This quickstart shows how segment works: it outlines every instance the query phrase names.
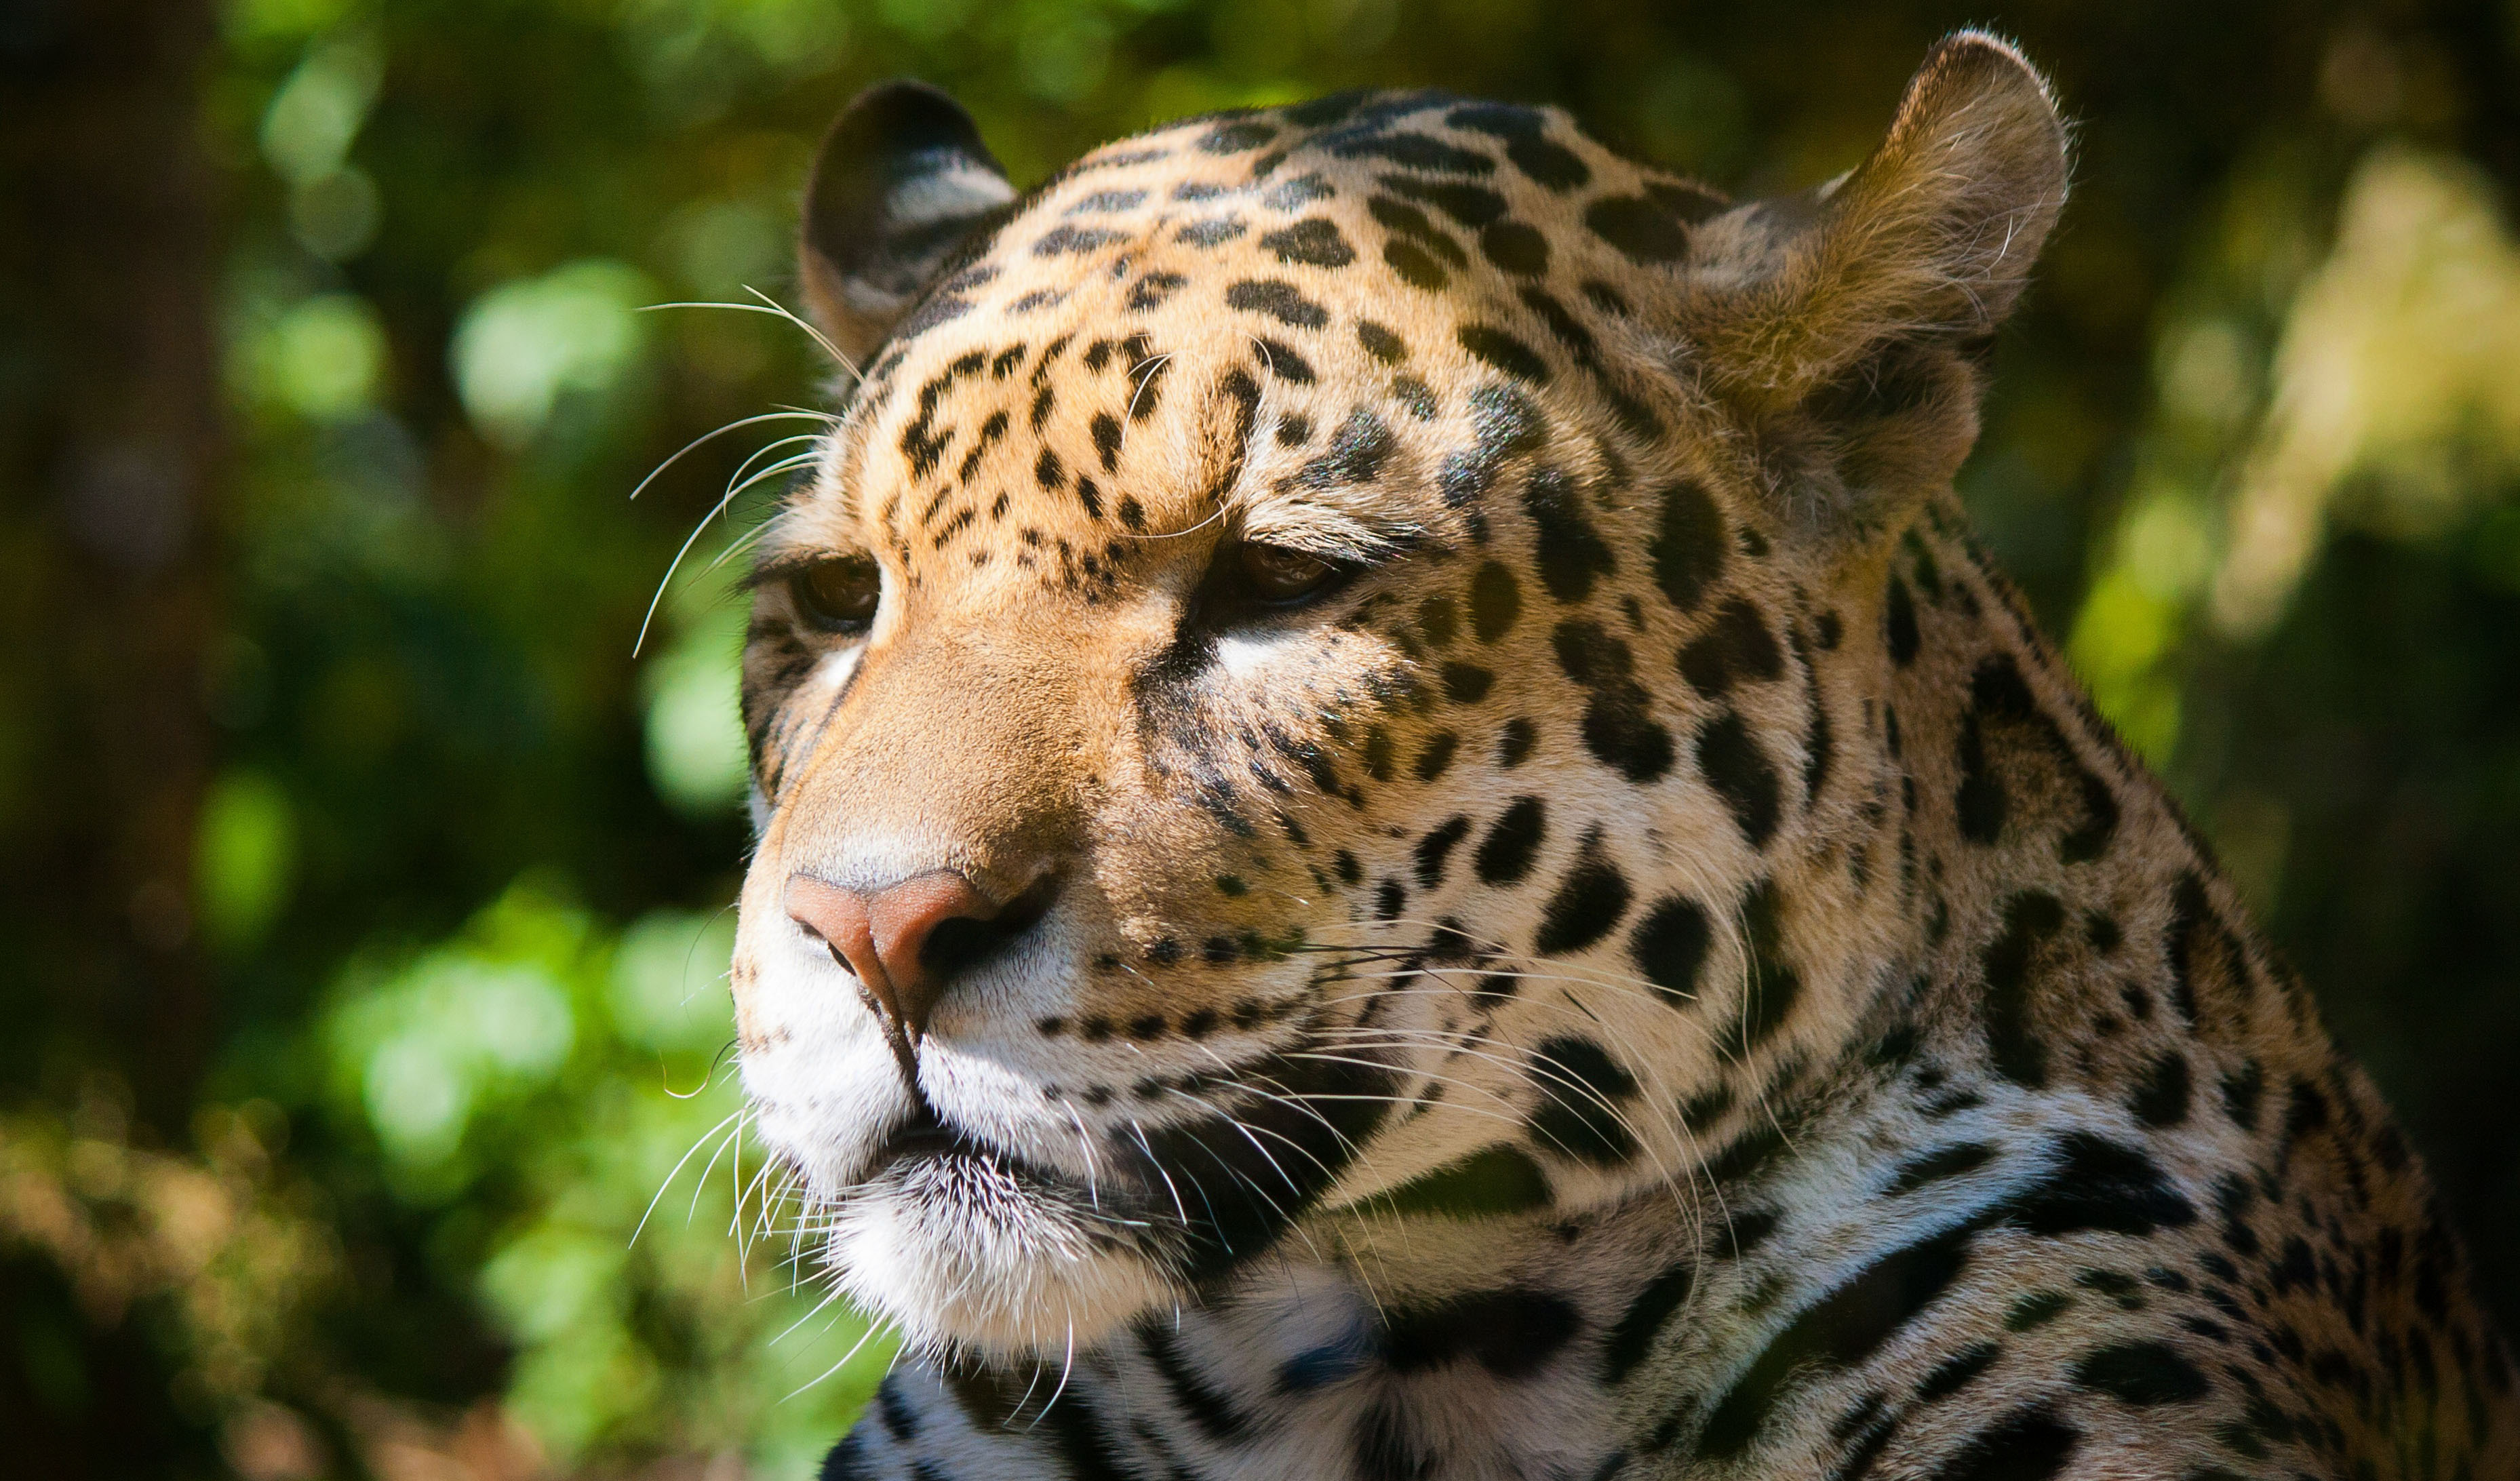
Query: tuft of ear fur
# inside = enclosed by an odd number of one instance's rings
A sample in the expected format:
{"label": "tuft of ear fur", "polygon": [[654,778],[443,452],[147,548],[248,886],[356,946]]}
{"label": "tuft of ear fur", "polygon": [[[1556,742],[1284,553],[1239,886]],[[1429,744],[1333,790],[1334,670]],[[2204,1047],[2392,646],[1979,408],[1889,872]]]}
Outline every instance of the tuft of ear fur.
{"label": "tuft of ear fur", "polygon": [[1794,490],[1798,514],[1829,525],[1889,523],[1907,498],[1948,481],[1975,440],[1979,359],[1994,331],[2016,302],[2067,195],[2067,136],[2046,83],[2012,46],[1974,29],[1939,42],[1911,81],[1884,142],[1850,174],[1802,196],[1747,204],[1703,224],[1691,257],[1695,287],[1682,326],[1699,353],[1709,389],[1745,416],[1775,475]]}
{"label": "tuft of ear fur", "polygon": [[1797,401],[1886,340],[1937,339],[1964,343],[1991,333],[2014,305],[2067,194],[2066,134],[2045,82],[2014,47],[1973,29],[1939,42],[1911,80],[1886,138],[1858,169],[1804,199],[1742,207],[1753,220],[1730,234],[1710,222],[1709,246],[1742,250],[1756,237],[1769,249],[1699,332],[1698,341],[1721,376],[1749,390]]}
{"label": "tuft of ear fur", "polygon": [[898,80],[874,85],[851,102],[833,122],[818,149],[805,193],[800,224],[799,274],[810,317],[835,347],[861,364],[884,341],[951,258],[1017,194],[982,141],[971,116],[945,93],[920,82]]}

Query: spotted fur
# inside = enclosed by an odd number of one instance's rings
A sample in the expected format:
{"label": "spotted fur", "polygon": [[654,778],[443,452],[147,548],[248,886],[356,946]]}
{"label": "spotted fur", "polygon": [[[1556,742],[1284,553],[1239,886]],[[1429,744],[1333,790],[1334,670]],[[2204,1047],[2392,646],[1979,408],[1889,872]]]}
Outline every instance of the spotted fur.
{"label": "spotted fur", "polygon": [[[1744,204],[1604,151],[1556,112],[1421,93],[1365,94],[1188,121],[1104,148],[1018,197],[958,109],[924,88],[878,89],[836,125],[808,193],[803,275],[824,333],[863,364],[815,471],[766,538],[743,690],[761,822],[734,966],[745,1082],[765,1136],[806,1189],[839,1284],[905,1330],[911,1354],[824,1474],[889,1481],[1646,1476],[2477,1478],[2520,1474],[2510,1369],[2408,1147],[2162,790],[2097,717],[1968,529],[1949,480],[1973,439],[1982,354],[2064,202],[2066,139],[2041,79],[2004,44],[1964,32],[1931,54],[1870,160],[1812,193]],[[941,870],[1006,906],[911,1038],[782,904],[800,876],[858,891]],[[1251,549],[1310,554],[1341,578],[1283,608],[1239,600],[1227,577]],[[800,584],[851,561],[879,574],[880,604],[864,631],[813,621]]]}

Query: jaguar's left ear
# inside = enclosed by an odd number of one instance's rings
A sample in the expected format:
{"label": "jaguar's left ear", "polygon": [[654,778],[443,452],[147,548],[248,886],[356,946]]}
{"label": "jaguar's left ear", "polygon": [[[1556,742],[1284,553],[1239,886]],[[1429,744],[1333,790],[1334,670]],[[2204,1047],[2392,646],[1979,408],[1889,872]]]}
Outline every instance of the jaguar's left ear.
{"label": "jaguar's left ear", "polygon": [[942,267],[1017,194],[982,141],[974,121],[951,97],[932,87],[907,80],[878,84],[858,96],[832,123],[817,153],[804,195],[800,221],[799,273],[809,313],[827,339],[862,366],[937,278]]}
{"label": "jaguar's left ear", "polygon": [[1982,31],[1961,31],[1935,46],[1910,83],[1885,140],[1855,171],[1805,196],[1745,205],[1700,226],[1691,256],[1697,284],[1687,326],[1718,396],[1748,414],[1766,453],[1794,466],[1779,471],[1843,514],[1880,506],[1879,494],[1920,491],[1947,482],[1976,437],[1977,361],[2018,296],[2067,196],[2067,135],[2044,80],[2013,47]]}

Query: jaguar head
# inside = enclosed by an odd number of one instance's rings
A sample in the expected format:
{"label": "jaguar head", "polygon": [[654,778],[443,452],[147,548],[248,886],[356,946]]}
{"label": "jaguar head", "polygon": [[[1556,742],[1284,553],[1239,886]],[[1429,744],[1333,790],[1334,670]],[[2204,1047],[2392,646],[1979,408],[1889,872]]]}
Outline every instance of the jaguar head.
{"label": "jaguar head", "polygon": [[2064,196],[2063,137],[2042,82],[2007,46],[1966,33],[1932,54],[1881,147],[1853,173],[1799,197],[1741,204],[1602,150],[1556,112],[1372,93],[1185,122],[1104,148],[1018,195],[955,104],[920,85],[879,86],[851,105],[824,142],[805,199],[800,271],[815,323],[848,366],[816,466],[764,536],[742,683],[759,826],[733,967],[743,1079],[763,1138],[799,1179],[841,1285],[921,1341],[999,1354],[1074,1348],[1289,1247],[1290,1225],[1342,1210],[1583,1208],[1686,1164],[1680,1101],[1734,1065],[1824,1045],[1846,1015],[1819,969],[1796,1003],[1743,1001],[1757,897],[1860,810],[1877,738],[1858,693],[1881,658],[1878,548],[1951,473],[1974,436],[1978,348],[2012,301]]}

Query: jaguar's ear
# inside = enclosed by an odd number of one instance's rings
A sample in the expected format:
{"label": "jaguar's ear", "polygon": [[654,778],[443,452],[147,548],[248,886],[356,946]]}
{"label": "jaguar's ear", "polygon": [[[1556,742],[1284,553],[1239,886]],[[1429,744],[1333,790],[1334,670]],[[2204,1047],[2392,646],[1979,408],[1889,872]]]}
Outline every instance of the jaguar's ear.
{"label": "jaguar's ear", "polygon": [[835,120],[818,149],[802,202],[799,274],[809,313],[826,337],[862,365],[963,244],[1016,194],[968,113],[946,94],[922,83],[892,80],[860,94]]}
{"label": "jaguar's ear", "polygon": [[2068,137],[2044,80],[2012,46],[1981,31],[1962,31],[1936,45],[1910,83],[1885,140],[1855,171],[1805,196],[1750,204],[1704,224],[1694,256],[1704,290],[1688,327],[1719,393],[1771,425],[1802,424],[1829,453],[1847,493],[1891,486],[1923,487],[1949,479],[1975,437],[1976,359],[2025,288],[2028,273],[2065,202]]}

